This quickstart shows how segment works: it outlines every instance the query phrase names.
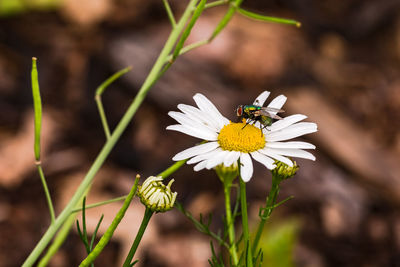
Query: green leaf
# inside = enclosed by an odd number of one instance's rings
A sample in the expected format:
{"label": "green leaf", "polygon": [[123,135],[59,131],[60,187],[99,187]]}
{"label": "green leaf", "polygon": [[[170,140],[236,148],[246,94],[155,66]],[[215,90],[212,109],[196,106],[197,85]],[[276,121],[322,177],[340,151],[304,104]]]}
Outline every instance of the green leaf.
{"label": "green leaf", "polygon": [[182,34],[181,38],[180,39],[177,44],[173,53],[172,59],[175,60],[179,54],[179,53],[182,48],[192,29],[195,24],[195,23],[201,14],[204,9],[205,5],[207,0],[201,0],[194,12],[194,13],[186,28]]}
{"label": "green leaf", "polygon": [[32,61],[31,82],[32,86],[32,90],[34,109],[34,127],[35,131],[34,142],[34,152],[36,161],[40,161],[40,138],[42,123],[42,106],[39,85],[38,79],[37,62],[36,64],[37,59],[33,56]]}
{"label": "green leaf", "polygon": [[262,21],[269,22],[284,24],[295,25],[293,26],[300,27],[301,25],[301,23],[295,20],[289,19],[280,18],[276,17],[266,16],[255,13],[245,10],[241,8],[238,8],[237,11],[244,16],[248,17],[249,18]]}

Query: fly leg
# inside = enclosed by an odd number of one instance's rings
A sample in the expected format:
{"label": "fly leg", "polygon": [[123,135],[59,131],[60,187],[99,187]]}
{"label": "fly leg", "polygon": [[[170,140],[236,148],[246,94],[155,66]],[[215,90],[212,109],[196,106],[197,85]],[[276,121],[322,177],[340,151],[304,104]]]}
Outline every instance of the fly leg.
{"label": "fly leg", "polygon": [[251,125],[255,123],[257,121],[250,119],[249,118],[246,122],[246,124],[242,127],[242,131],[247,125]]}

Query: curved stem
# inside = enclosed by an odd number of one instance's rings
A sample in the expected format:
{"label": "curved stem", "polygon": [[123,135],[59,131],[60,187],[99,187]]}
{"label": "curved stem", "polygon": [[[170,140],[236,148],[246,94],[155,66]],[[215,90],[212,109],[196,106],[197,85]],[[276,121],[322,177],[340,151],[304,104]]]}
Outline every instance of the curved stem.
{"label": "curved stem", "polygon": [[42,168],[40,163],[41,162],[37,163],[37,167],[42,184],[45,194],[48,205],[49,210],[51,218],[51,224],[54,224],[55,220],[55,215],[54,208],[52,202],[51,197],[46,181]]}
{"label": "curved stem", "polygon": [[39,267],[43,267],[47,266],[49,262],[54,255],[65,241],[71,229],[74,224],[76,216],[76,214],[71,214],[58,233],[54,240],[52,244],[49,248],[46,253],[41,259],[37,266]]}
{"label": "curved stem", "polygon": [[139,175],[136,176],[135,182],[128,195],[123,205],[119,211],[118,212],[111,224],[101,238],[95,247],[89,254],[81,263],[79,266],[82,267],[86,267],[90,265],[98,256],[104,248],[108,243],[112,236],[119,223],[120,223],[134,196],[138,187]]}
{"label": "curved stem", "polygon": [[153,211],[150,210],[152,209],[146,208],[144,216],[141,224],[133,244],[124,262],[123,267],[129,267],[131,266],[131,262],[138,246],[141,240],[149,222],[153,214]]}
{"label": "curved stem", "polygon": [[187,159],[186,160],[182,160],[175,163],[171,166],[156,176],[160,176],[164,179],[166,178],[175,172],[186,163]]}

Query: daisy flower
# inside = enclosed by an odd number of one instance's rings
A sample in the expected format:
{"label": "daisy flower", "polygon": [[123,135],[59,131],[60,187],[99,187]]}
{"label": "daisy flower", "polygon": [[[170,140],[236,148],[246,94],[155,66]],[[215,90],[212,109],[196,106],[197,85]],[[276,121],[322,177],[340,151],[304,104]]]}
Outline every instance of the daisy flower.
{"label": "daisy flower", "polygon": [[[252,158],[271,170],[276,167],[275,160],[282,162],[293,167],[293,162],[289,157],[295,157],[315,160],[315,156],[303,149],[315,149],[315,145],[305,142],[287,140],[317,131],[317,124],[309,122],[300,122],[308,117],[301,114],[291,115],[273,123],[260,133],[260,123],[245,126],[245,122],[233,123],[222,115],[210,100],[198,92],[193,98],[198,107],[182,104],[177,106],[181,112],[170,111],[168,114],[180,124],[167,126],[167,130],[174,130],[205,140],[206,142],[187,149],[177,154],[172,159],[176,161],[188,159],[187,164],[196,164],[193,170],[211,169],[222,163],[227,167],[240,160],[240,176],[246,182],[250,180],[253,174],[253,167]],[[287,99],[284,95],[280,95],[271,101],[268,107],[274,108],[278,110],[282,108]],[[263,106],[270,92],[264,91],[254,101],[255,105]]]}

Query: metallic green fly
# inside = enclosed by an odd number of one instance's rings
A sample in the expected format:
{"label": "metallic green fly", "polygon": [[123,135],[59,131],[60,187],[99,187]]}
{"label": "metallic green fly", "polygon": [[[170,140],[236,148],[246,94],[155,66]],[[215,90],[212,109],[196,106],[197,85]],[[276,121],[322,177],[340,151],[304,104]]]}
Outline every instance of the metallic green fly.
{"label": "metallic green fly", "polygon": [[269,107],[264,107],[255,104],[251,105],[239,105],[236,110],[237,117],[246,119],[246,123],[242,129],[246,127],[249,124],[253,124],[258,121],[260,123],[260,127],[261,131],[271,125],[274,119],[278,120],[283,119],[276,114],[284,111],[285,110]]}

